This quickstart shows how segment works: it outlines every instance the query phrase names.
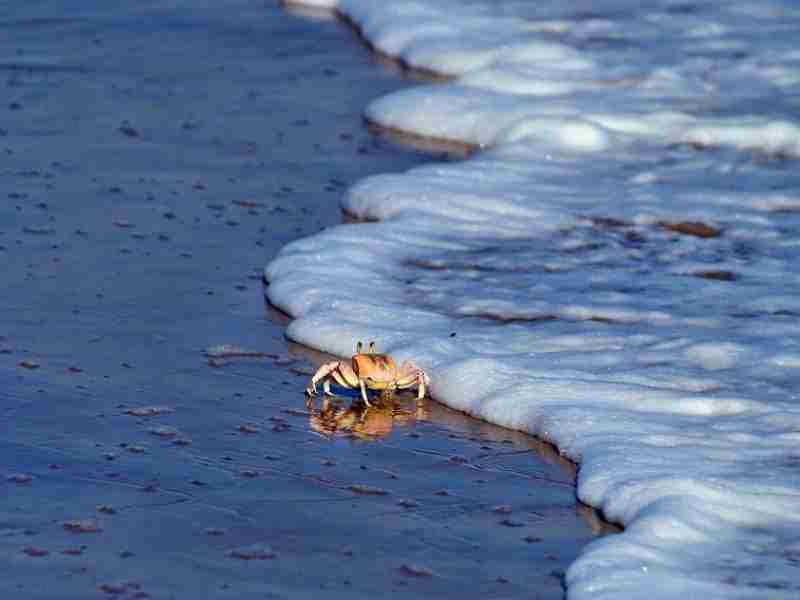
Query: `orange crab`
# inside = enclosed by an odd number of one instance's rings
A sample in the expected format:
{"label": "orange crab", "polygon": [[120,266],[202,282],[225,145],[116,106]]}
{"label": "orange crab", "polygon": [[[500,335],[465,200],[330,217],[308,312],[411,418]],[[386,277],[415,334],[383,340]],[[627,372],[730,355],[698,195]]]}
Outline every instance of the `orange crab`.
{"label": "orange crab", "polygon": [[334,361],[323,364],[313,376],[310,385],[305,392],[312,397],[318,393],[316,385],[319,381],[323,381],[324,394],[332,395],[330,388],[331,379],[337,384],[345,388],[360,389],[361,397],[367,406],[371,406],[366,390],[380,390],[385,394],[390,394],[399,389],[417,388],[417,398],[422,399],[425,395],[429,380],[427,374],[412,362],[406,361],[398,368],[394,359],[390,355],[375,353],[375,342],[371,342],[367,352],[363,352],[363,342],[358,342],[355,353],[350,362]]}

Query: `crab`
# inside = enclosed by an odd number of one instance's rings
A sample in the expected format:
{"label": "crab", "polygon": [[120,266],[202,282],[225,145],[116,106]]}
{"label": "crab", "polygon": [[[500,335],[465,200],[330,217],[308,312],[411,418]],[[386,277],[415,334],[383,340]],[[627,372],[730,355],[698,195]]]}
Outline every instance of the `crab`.
{"label": "crab", "polygon": [[349,363],[345,361],[334,361],[323,364],[314,375],[306,392],[310,398],[318,393],[316,384],[322,380],[325,395],[333,395],[330,388],[331,380],[345,388],[360,389],[361,397],[367,406],[372,407],[366,390],[379,390],[388,395],[399,389],[417,388],[417,398],[421,399],[425,397],[429,379],[425,372],[410,361],[405,361],[398,368],[394,359],[389,354],[375,353],[375,342],[370,342],[367,352],[363,352],[363,342],[357,342],[356,351]]}

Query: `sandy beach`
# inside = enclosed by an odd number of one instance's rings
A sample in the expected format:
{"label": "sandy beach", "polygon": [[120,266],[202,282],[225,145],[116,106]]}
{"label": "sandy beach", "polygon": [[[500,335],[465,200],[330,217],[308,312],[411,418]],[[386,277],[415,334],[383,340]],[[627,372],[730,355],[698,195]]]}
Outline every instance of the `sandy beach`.
{"label": "sandy beach", "polygon": [[0,8],[0,65],[5,93],[0,110],[0,258],[4,275],[0,327],[0,374],[3,433],[0,437],[0,565],[2,598],[253,598],[492,597],[561,598],[563,572],[584,544],[612,529],[575,501],[574,466],[535,438],[482,423],[427,400],[419,406],[408,398],[366,412],[343,403],[335,410],[307,409],[302,391],[321,356],[284,340],[285,318],[264,303],[261,268],[288,242],[342,221],[338,200],[344,188],[371,173],[404,171],[432,158],[368,132],[361,115],[368,100],[406,85],[396,70],[382,66],[341,22],[288,14],[279,4],[239,0],[224,6],[191,2],[134,4],[121,9],[97,1],[66,9],[56,2]]}

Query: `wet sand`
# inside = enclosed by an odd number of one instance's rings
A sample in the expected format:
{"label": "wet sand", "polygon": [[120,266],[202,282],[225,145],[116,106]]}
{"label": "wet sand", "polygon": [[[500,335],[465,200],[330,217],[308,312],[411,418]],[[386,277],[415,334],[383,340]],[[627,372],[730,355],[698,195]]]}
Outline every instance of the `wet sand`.
{"label": "wet sand", "polygon": [[431,158],[376,137],[363,125],[360,112],[370,99],[408,84],[371,57],[340,22],[288,15],[279,5],[241,1],[219,5],[189,2],[133,4],[121,10],[98,1],[65,8],[58,2],[0,8],[0,69],[4,100],[0,108],[0,259],[5,284],[0,299],[0,392],[3,428],[0,451],[0,598],[155,598],[452,597],[562,597],[561,574],[583,544],[608,529],[574,499],[574,467],[535,439],[481,423],[427,401],[421,406],[402,396],[395,406],[361,412],[348,406],[306,409],[303,389],[320,356],[284,341],[282,317],[263,303],[262,266],[287,242],[341,221],[338,200],[344,187],[371,173],[405,170]]}

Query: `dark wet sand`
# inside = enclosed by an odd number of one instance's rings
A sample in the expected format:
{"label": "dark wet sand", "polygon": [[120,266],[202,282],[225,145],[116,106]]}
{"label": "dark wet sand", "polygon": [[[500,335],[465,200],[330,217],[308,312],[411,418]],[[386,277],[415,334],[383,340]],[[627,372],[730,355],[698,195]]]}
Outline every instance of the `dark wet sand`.
{"label": "dark wet sand", "polygon": [[[243,598],[562,597],[560,576],[583,544],[605,529],[590,510],[575,505],[572,466],[535,439],[478,422],[428,401],[420,409],[407,399],[367,414],[306,409],[302,392],[317,356],[286,344],[281,317],[264,305],[261,268],[287,242],[341,221],[337,202],[345,186],[371,173],[403,170],[430,159],[369,134],[360,116],[367,101],[407,83],[379,65],[339,22],[295,17],[270,3],[133,3],[121,10],[98,0],[68,7],[55,1],[0,7],[0,197],[0,257],[4,286],[0,301],[0,488],[0,598]],[[205,351],[226,344],[263,354],[257,357],[208,356]]]}

